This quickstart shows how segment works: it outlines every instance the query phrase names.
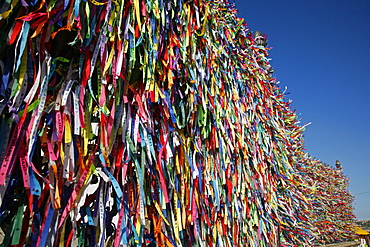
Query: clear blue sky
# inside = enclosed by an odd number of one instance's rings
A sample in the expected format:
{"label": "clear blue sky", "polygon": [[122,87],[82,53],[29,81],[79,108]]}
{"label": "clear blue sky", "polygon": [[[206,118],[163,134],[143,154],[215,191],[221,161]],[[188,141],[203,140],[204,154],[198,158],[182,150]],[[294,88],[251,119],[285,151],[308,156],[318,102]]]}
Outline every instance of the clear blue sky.
{"label": "clear blue sky", "polygon": [[236,7],[239,11],[238,16],[245,19],[250,30],[254,32],[258,30],[268,35],[268,45],[274,49],[270,51],[271,63],[275,70],[275,75],[282,88],[288,87],[288,98],[293,100],[292,107],[296,109],[303,123],[313,122],[305,132],[305,145],[308,152],[313,156],[328,164],[334,165],[337,158],[342,163],[344,171],[350,178],[350,191],[355,197],[355,213],[358,219],[370,219],[370,0],[235,0]]}

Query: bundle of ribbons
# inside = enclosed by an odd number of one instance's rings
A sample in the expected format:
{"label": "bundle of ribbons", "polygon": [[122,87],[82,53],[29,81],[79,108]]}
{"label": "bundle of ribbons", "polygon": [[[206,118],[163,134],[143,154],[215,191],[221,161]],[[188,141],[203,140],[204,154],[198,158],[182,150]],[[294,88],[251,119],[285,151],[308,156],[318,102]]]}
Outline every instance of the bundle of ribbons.
{"label": "bundle of ribbons", "polygon": [[326,244],[343,242],[355,239],[354,229],[355,229],[354,221],[355,217],[353,213],[354,212],[353,203],[354,198],[348,190],[348,179],[343,173],[341,165],[335,168],[322,162],[310,156],[306,155],[301,161],[299,169],[302,173],[307,186],[308,186],[307,194],[307,198],[310,202],[310,221],[312,225],[311,229],[315,238],[314,242],[321,245]]}
{"label": "bundle of ribbons", "polygon": [[0,61],[1,74],[0,97],[0,225],[4,235],[3,246],[285,246],[306,246],[312,236],[308,217],[310,206],[303,194],[308,187],[299,186],[304,177],[296,169],[303,148],[302,135],[303,129],[272,74],[267,48],[256,43],[244,20],[239,18],[233,5],[224,0],[63,0],[6,0],[0,2]]}

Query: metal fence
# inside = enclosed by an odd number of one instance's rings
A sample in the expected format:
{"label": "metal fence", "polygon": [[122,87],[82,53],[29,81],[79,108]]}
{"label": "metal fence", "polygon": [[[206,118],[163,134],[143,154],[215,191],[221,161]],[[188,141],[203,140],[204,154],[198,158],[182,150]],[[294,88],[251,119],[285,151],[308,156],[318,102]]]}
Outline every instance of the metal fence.
{"label": "metal fence", "polygon": [[360,246],[361,242],[360,244],[360,241],[353,241],[349,242],[339,243],[324,245],[318,247],[344,247]]}

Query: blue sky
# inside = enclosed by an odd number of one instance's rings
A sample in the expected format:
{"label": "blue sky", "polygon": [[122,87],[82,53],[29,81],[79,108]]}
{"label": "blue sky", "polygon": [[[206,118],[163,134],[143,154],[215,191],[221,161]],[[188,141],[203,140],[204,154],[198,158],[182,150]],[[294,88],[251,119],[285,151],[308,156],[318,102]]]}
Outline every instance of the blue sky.
{"label": "blue sky", "polygon": [[358,219],[370,219],[370,0],[254,0],[235,0],[236,7],[239,11],[238,16],[245,19],[250,30],[254,32],[258,30],[268,35],[268,46],[273,47],[270,53],[271,63],[275,70],[275,75],[282,88],[288,87],[288,98],[293,100],[292,106],[297,112],[303,123],[313,122],[305,132],[305,145],[308,152],[313,156],[328,164],[334,165],[337,158],[341,162],[345,173],[350,179],[350,191],[355,197],[355,213]]}

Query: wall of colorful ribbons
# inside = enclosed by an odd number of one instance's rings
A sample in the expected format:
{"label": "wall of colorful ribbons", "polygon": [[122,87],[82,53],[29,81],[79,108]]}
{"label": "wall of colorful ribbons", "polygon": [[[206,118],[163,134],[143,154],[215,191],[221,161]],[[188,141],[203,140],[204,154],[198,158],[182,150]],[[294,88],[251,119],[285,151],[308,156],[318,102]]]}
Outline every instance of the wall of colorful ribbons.
{"label": "wall of colorful ribbons", "polygon": [[303,194],[311,191],[304,172],[298,172],[303,151],[302,127],[272,75],[267,48],[256,43],[244,20],[239,18],[233,5],[224,0],[110,0],[106,1],[86,0],[15,0],[0,2],[0,60],[1,76],[0,99],[0,200],[0,226],[4,233],[3,246],[298,246],[309,245],[313,237],[309,216],[312,212],[311,203]]}
{"label": "wall of colorful ribbons", "polygon": [[302,164],[299,169],[305,176],[304,180],[309,188],[305,197],[310,201],[310,221],[312,224],[312,231],[315,237],[315,242],[322,245],[324,244],[337,243],[355,239],[355,235],[354,230],[355,226],[354,221],[355,217],[353,213],[354,212],[353,203],[354,198],[351,194],[348,189],[349,182],[347,177],[343,173],[341,165],[335,168],[320,161],[307,155],[301,160]]}

